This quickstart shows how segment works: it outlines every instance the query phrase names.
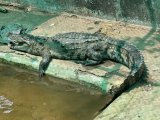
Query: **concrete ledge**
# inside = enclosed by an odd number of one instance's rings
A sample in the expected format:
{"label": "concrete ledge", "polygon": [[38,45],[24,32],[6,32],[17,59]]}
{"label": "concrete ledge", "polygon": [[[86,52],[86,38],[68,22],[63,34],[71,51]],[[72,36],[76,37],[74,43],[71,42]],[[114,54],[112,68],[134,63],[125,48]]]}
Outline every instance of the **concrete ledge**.
{"label": "concrete ledge", "polygon": [[[98,66],[90,67],[82,66],[81,64],[77,64],[73,62],[69,61],[57,60],[53,59],[50,64],[47,70],[46,69],[46,74],[47,74],[60,78],[74,82],[86,85],[88,87],[90,87],[99,90],[104,94],[108,92],[113,86],[118,86],[122,84],[124,79],[123,77],[117,79],[119,80],[114,80],[117,76],[114,77],[114,75],[111,77],[107,76],[108,73],[113,71],[115,70],[111,68],[108,72],[99,68],[103,66]],[[34,69],[38,71],[39,65],[41,58],[42,57],[36,56],[35,56],[25,53],[10,50],[8,46],[1,46],[0,49],[0,59],[12,63],[19,64],[22,66],[26,66]]]}

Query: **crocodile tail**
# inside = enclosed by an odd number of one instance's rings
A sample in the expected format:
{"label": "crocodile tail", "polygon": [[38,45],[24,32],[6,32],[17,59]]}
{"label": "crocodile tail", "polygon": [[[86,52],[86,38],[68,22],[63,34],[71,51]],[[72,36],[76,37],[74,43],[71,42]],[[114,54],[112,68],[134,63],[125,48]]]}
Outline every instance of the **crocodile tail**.
{"label": "crocodile tail", "polygon": [[144,62],[144,59],[141,53],[140,52],[135,46],[131,45],[130,45],[125,42],[126,44],[120,49],[122,49],[126,48],[124,49],[129,52],[127,52],[130,59],[127,60],[131,60],[127,62],[124,60],[123,59],[123,63],[120,59],[121,58],[125,59],[125,55],[118,56],[118,58],[115,58],[120,60],[116,60],[116,61],[121,63],[125,65],[129,68],[130,68],[130,72],[129,74],[124,81],[120,86],[121,87],[113,87],[108,93],[110,94],[108,94],[110,98],[113,98],[109,100],[107,98],[107,102],[106,105],[103,106],[99,111],[99,113],[104,110],[107,106],[123,92],[129,88],[131,86],[141,79],[143,79],[140,77],[144,77],[144,79],[148,76],[142,76],[147,74],[144,73],[148,70],[147,69],[146,66]]}
{"label": "crocodile tail", "polygon": [[129,45],[127,46],[131,48],[127,48],[128,50],[129,56],[130,56],[132,60],[131,59],[132,63],[131,66],[127,66],[130,67],[130,71],[131,70],[126,80],[124,80],[130,82],[128,83],[129,87],[131,85],[140,79],[140,77],[141,77],[144,70],[145,65],[144,62],[144,58],[141,53],[136,47],[132,45]]}
{"label": "crocodile tail", "polygon": [[118,89],[115,89],[117,90],[113,92],[117,95],[115,96],[117,96],[122,93],[122,92],[126,90],[135,83],[140,80],[142,76],[145,71],[145,66],[146,68],[144,61],[144,59],[141,53],[140,52],[135,46],[127,44],[127,48],[126,46],[123,47],[127,49],[125,50],[128,51],[128,56],[131,58],[127,60],[131,60],[129,61],[126,63],[125,63],[128,68],[130,68],[130,72],[126,79],[124,81]]}
{"label": "crocodile tail", "polygon": [[135,67],[131,68],[131,70],[129,74],[125,80],[124,81],[122,85],[121,83],[120,89],[124,91],[125,90],[130,86],[131,86],[135,83],[141,79],[143,73],[145,68],[145,64],[144,61],[139,62],[141,63],[135,63],[133,66]]}
{"label": "crocodile tail", "polygon": [[[132,85],[137,81],[139,80],[144,70],[145,65],[144,63],[144,59],[140,51],[135,46],[128,43],[126,41],[120,40],[115,39],[107,36],[103,34],[96,33],[96,34],[101,40],[105,41],[106,45],[104,48],[106,48],[107,52],[106,54],[105,52],[106,58],[108,58],[114,60],[126,66],[130,69],[130,72],[128,76],[125,80],[123,84],[122,83],[122,88],[119,88],[123,90],[123,89],[128,87]],[[127,87],[124,87],[125,86]]]}

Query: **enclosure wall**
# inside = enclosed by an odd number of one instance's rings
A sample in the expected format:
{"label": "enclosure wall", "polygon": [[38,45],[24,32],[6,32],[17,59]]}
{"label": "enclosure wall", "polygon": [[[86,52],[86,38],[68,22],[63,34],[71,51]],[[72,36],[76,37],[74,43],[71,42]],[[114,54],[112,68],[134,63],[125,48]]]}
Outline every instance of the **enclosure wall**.
{"label": "enclosure wall", "polygon": [[31,6],[39,9],[45,11],[53,12],[58,11],[67,11],[79,14],[86,15],[96,16],[97,17],[110,19],[127,21],[130,22],[141,24],[145,24],[150,25],[154,28],[160,25],[160,0],[0,0],[2,4],[3,3],[17,3],[25,7]]}

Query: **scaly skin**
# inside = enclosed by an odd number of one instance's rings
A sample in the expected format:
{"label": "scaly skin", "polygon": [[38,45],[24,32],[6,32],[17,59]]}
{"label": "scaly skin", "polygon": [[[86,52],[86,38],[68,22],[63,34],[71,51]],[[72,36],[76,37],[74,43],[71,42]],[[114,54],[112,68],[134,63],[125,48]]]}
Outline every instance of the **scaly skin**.
{"label": "scaly skin", "polygon": [[124,41],[114,39],[98,33],[93,34],[87,33],[78,33],[72,32],[70,33],[58,34],[52,37],[42,37],[34,36],[27,34],[19,34],[19,35],[11,33],[8,37],[12,40],[11,49],[12,49],[24,52],[35,55],[42,56],[42,59],[39,66],[39,72],[40,77],[42,77],[46,68],[51,60],[52,59],[74,60],[75,62],[80,63],[86,65],[94,65],[99,64],[103,62],[108,59],[118,62],[126,66],[130,69],[130,72],[128,76],[125,80],[123,84],[118,88],[113,89],[109,91],[117,94],[121,92],[121,90],[127,89],[126,88],[126,86],[130,86],[138,80],[139,80],[144,70],[144,62],[143,57],[138,49],[134,46]]}

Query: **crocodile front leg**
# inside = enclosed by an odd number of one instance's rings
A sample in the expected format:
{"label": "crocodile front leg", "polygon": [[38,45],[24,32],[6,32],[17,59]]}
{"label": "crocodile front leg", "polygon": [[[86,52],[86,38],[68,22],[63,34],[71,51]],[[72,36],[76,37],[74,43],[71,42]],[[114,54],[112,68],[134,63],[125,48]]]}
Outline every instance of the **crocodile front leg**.
{"label": "crocodile front leg", "polygon": [[49,51],[46,52],[42,54],[42,59],[39,65],[39,76],[41,79],[44,75],[44,73],[48,66],[51,60],[51,55]]}

